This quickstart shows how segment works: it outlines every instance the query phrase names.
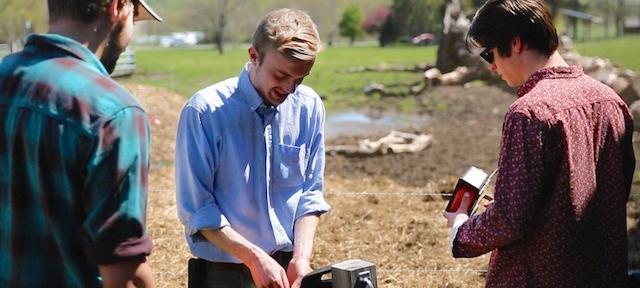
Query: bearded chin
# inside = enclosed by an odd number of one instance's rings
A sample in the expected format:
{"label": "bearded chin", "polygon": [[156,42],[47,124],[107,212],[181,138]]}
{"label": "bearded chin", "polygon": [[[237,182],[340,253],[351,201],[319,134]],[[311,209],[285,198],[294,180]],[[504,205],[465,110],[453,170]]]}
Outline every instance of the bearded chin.
{"label": "bearded chin", "polygon": [[113,72],[120,55],[123,51],[125,47],[119,47],[118,44],[121,33],[123,29],[123,24],[117,24],[113,31],[109,35],[107,43],[103,51],[100,61],[110,75]]}

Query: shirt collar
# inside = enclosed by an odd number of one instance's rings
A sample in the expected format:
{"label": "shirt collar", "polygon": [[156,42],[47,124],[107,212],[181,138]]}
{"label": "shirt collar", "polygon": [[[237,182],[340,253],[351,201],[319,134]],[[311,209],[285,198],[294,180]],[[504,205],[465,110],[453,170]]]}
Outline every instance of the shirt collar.
{"label": "shirt collar", "polygon": [[239,88],[241,92],[242,96],[244,100],[250,107],[252,111],[255,111],[262,106],[266,106],[262,98],[251,82],[249,75],[249,68],[250,62],[248,62],[242,70],[239,77]]}
{"label": "shirt collar", "polygon": [[546,79],[573,78],[581,77],[584,73],[582,67],[578,65],[573,66],[569,66],[551,67],[544,68],[537,71],[529,77],[527,81],[520,87],[517,93],[517,97],[522,97],[533,89],[537,84],[539,82]]}
{"label": "shirt collar", "polygon": [[70,38],[56,34],[32,34],[27,38],[27,42],[25,46],[25,50],[28,51],[36,47],[41,50],[49,50],[54,49],[62,51],[72,56],[89,64],[100,73],[108,77],[109,74],[104,66],[93,52],[78,42]]}

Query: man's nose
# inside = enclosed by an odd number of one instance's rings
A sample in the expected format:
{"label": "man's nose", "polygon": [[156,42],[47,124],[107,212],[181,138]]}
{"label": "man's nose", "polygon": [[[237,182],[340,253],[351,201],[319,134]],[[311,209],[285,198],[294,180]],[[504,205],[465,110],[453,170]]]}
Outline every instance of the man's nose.
{"label": "man's nose", "polygon": [[490,64],[489,67],[490,71],[495,72],[497,71],[497,67],[495,63],[496,62],[494,62]]}
{"label": "man's nose", "polygon": [[299,83],[294,79],[293,78],[288,80],[287,80],[284,89],[285,87],[286,92],[291,93],[293,93],[297,87]]}

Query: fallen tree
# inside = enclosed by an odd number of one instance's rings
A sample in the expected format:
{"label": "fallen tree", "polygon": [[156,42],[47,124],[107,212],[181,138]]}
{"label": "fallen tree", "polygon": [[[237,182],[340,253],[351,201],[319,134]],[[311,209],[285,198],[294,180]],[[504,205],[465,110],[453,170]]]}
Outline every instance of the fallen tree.
{"label": "fallen tree", "polygon": [[431,145],[433,138],[432,134],[415,134],[396,131],[392,130],[389,134],[375,141],[365,139],[358,141],[358,145],[330,145],[325,148],[326,153],[333,155],[358,156],[370,156],[401,153],[413,153],[421,151],[425,149]]}

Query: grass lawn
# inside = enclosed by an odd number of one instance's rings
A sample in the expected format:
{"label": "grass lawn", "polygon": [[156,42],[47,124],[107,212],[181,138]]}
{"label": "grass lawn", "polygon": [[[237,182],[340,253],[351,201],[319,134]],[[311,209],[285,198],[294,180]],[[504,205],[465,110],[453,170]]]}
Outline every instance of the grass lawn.
{"label": "grass lawn", "polygon": [[640,35],[635,35],[614,39],[610,39],[579,43],[574,43],[574,46],[580,54],[587,56],[596,56],[604,58],[609,58],[612,62],[620,67],[630,69],[637,72],[640,72]]}
{"label": "grass lawn", "polygon": [[[361,66],[375,66],[383,64],[396,65],[412,65],[420,63],[435,63],[437,46],[421,47],[404,47],[384,48],[374,47],[329,47],[320,53],[310,76],[306,78],[304,83],[314,88],[325,100],[326,108],[335,108],[359,106],[371,101],[371,99],[364,95],[363,88],[374,82],[384,84],[409,84],[421,81],[422,74],[418,73],[394,72],[379,72],[347,73],[344,69]],[[226,78],[237,76],[247,59],[246,48],[228,48],[224,55],[220,55],[212,49],[152,49],[138,48],[136,53],[138,69],[134,75],[121,81],[146,84],[166,88],[187,98],[200,89]],[[621,67],[640,72],[640,57],[636,56],[640,49],[640,36],[629,36],[621,38],[573,44],[582,55],[608,58]]]}
{"label": "grass lawn", "polygon": [[[412,83],[421,80],[421,75],[417,73],[380,72],[348,73],[343,70],[351,67],[386,64],[393,65],[412,65],[420,63],[435,63],[437,46],[427,47],[393,47],[389,48],[367,47],[337,47],[325,48],[319,55],[316,63],[311,73],[305,80],[304,84],[311,86],[325,99],[325,104],[329,107],[339,107],[357,105],[368,100],[363,93],[363,88],[373,82],[385,84],[398,83]],[[246,48],[233,48],[226,51],[224,55],[219,55],[216,51],[197,49],[137,49],[136,54],[138,69],[132,76],[121,81],[147,84],[167,88],[187,98],[200,89],[226,78],[237,76],[244,64],[248,58]]]}

